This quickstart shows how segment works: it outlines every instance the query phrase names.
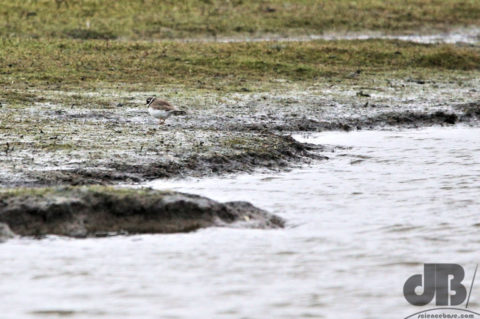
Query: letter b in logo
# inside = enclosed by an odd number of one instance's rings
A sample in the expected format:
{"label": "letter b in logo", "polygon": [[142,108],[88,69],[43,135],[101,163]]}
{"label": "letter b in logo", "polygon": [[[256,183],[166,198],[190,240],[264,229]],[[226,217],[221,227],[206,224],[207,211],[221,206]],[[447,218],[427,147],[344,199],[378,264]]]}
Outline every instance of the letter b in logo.
{"label": "letter b in logo", "polygon": [[[411,276],[405,283],[403,289],[404,296],[411,305],[422,306],[431,302],[436,294],[436,306],[448,306],[448,299],[450,291],[456,292],[450,296],[450,305],[452,306],[461,304],[466,299],[466,289],[461,283],[464,278],[464,270],[459,264],[424,264],[424,279],[422,282],[422,275],[418,274]],[[423,292],[420,296],[414,291],[418,287],[423,287]]]}

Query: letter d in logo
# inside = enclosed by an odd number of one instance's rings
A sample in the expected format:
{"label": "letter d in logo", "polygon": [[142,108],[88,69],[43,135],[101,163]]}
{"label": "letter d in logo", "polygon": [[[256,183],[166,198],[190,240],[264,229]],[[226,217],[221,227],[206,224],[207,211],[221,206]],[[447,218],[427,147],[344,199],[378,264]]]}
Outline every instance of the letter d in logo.
{"label": "letter d in logo", "polygon": [[[433,298],[435,294],[435,264],[424,264],[424,272],[425,280],[423,284],[422,279],[422,275],[418,274],[411,276],[405,283],[403,288],[403,292],[406,299],[410,304],[417,306],[422,306],[430,303]],[[423,287],[423,294],[417,295],[415,291],[416,287]]]}

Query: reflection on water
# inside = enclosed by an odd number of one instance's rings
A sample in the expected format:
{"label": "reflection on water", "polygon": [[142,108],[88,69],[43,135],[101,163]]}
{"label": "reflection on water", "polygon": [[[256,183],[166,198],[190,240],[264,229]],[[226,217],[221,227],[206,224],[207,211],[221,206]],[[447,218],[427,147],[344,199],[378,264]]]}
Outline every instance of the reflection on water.
{"label": "reflection on water", "polygon": [[[195,180],[152,182],[152,186],[206,195],[220,201],[247,200],[287,219],[288,227],[283,230],[250,230],[218,228],[177,235],[148,235],[99,239],[76,240],[53,237],[40,241],[23,239],[10,241],[0,246],[0,310],[4,318],[35,318],[46,317],[93,318],[359,318],[404,317],[420,310],[408,304],[402,295],[403,282],[413,274],[422,272],[424,262],[452,262],[462,264],[466,272],[465,284],[470,282],[480,246],[480,129],[456,127],[400,131],[329,133],[296,138],[316,143],[345,146],[329,154],[330,159],[305,168],[282,173],[267,173]],[[480,289],[474,287],[469,308],[480,311]]]}

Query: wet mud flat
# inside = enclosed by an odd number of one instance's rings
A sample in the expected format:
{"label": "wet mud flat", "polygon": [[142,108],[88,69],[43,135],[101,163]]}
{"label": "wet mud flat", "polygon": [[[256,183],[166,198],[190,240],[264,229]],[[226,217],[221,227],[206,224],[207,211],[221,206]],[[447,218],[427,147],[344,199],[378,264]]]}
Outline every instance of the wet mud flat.
{"label": "wet mud flat", "polygon": [[21,186],[76,185],[107,183],[132,183],[159,178],[194,176],[246,171],[258,168],[280,169],[322,158],[317,151],[322,147],[298,143],[290,135],[295,132],[369,129],[391,127],[417,127],[433,125],[450,125],[461,122],[476,125],[480,114],[480,84],[478,79],[460,79],[454,82],[427,81],[407,78],[403,80],[379,79],[368,83],[328,85],[324,83],[307,87],[288,83],[279,83],[279,89],[268,92],[220,93],[183,91],[177,88],[165,88],[161,91],[170,101],[185,111],[185,115],[168,118],[166,125],[160,125],[147,114],[144,99],[156,92],[129,92],[117,90],[105,90],[93,92],[42,91],[34,93],[43,96],[43,101],[33,101],[29,107],[20,107],[3,102],[0,111],[0,186],[5,187]]}

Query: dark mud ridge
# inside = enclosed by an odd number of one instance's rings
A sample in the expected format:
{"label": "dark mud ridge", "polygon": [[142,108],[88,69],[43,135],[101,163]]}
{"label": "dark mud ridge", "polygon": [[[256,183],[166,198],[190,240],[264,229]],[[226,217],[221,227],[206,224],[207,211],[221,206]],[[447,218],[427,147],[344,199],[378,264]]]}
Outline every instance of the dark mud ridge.
{"label": "dark mud ridge", "polygon": [[266,212],[246,202],[234,202],[220,203],[204,197],[182,193],[167,191],[157,191],[149,189],[127,189],[98,186],[32,188],[11,189],[0,193],[0,241],[5,240],[15,235],[40,237],[51,234],[80,238],[87,237],[100,237],[121,234],[163,233],[187,232],[210,226],[224,226],[271,229],[284,227],[284,220]]}
{"label": "dark mud ridge", "polygon": [[[180,160],[158,161],[153,162],[140,160],[136,163],[120,161],[113,161],[105,167],[81,168],[70,170],[55,170],[30,172],[28,177],[32,177],[35,181],[32,186],[40,185],[44,186],[59,185],[78,185],[109,184],[123,182],[137,183],[160,178],[200,176],[241,172],[250,172],[260,167],[272,169],[287,168],[294,160],[298,163],[305,163],[312,159],[328,159],[319,153],[324,147],[311,144],[298,142],[290,136],[282,136],[270,134],[266,144],[255,145],[255,149],[235,153],[226,146],[224,152],[208,156],[203,156],[190,152]],[[27,184],[22,180],[20,187]]]}

